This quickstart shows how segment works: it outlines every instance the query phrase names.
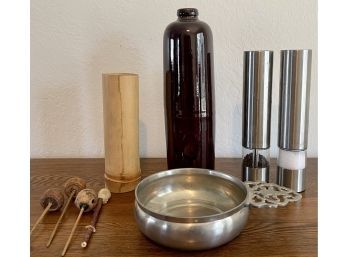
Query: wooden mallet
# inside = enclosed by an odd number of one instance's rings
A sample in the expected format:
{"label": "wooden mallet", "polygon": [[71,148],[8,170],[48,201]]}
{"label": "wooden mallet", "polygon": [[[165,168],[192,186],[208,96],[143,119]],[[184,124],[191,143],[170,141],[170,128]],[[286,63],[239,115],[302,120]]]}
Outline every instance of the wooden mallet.
{"label": "wooden mallet", "polygon": [[88,212],[90,211],[96,206],[98,197],[95,191],[91,189],[82,189],[77,195],[74,203],[75,203],[76,207],[80,209],[79,215],[78,216],[73,226],[72,230],[63,250],[61,256],[64,256],[68,248],[79,221],[81,217],[83,212]]}
{"label": "wooden mallet", "polygon": [[65,182],[64,187],[64,191],[68,198],[61,214],[50,236],[46,245],[46,247],[49,247],[51,243],[52,242],[58,228],[63,218],[72,199],[73,198],[75,198],[80,191],[86,188],[86,182],[84,179],[77,177],[72,177]]}
{"label": "wooden mallet", "polygon": [[50,212],[59,210],[63,205],[64,203],[64,196],[61,190],[57,188],[53,188],[45,191],[40,200],[40,203],[44,210],[32,228],[30,234],[31,235],[32,233],[47,213],[49,210]]}
{"label": "wooden mallet", "polygon": [[93,217],[93,218],[90,225],[86,226],[87,231],[86,231],[85,235],[84,240],[81,244],[82,249],[83,248],[87,247],[87,245],[92,235],[92,234],[96,232],[96,225],[98,221],[99,216],[101,211],[102,205],[107,203],[111,196],[111,194],[110,190],[106,188],[102,188],[98,193],[98,199],[97,204],[94,210]]}

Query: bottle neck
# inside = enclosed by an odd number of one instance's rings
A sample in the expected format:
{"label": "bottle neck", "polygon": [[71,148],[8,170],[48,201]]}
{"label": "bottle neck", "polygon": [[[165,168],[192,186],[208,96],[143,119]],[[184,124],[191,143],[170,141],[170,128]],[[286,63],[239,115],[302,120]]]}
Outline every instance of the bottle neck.
{"label": "bottle neck", "polygon": [[186,16],[182,17],[178,17],[178,21],[185,21],[183,22],[188,21],[197,21],[198,19],[198,17],[196,16]]}

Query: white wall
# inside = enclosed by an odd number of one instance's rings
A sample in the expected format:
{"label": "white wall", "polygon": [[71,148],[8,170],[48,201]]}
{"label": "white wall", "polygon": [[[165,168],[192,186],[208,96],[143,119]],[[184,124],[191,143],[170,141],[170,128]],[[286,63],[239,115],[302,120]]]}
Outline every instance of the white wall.
{"label": "white wall", "polygon": [[276,156],[277,142],[277,114],[279,82],[279,50],[284,49],[313,48],[313,57],[308,156],[317,156],[317,0],[226,0],[208,1],[112,0],[97,1],[93,0],[31,0],[31,157],[100,157],[104,156],[103,143],[101,72],[134,72],[140,74],[140,152],[142,157],[162,157],[166,156],[164,124],[162,67],[162,37],[165,26],[176,19],[176,10],[181,7],[195,7],[199,9],[199,18],[210,25],[214,36],[216,108],[216,157],[241,156],[241,122],[243,50],[275,50],[274,57],[272,131],[272,155]]}

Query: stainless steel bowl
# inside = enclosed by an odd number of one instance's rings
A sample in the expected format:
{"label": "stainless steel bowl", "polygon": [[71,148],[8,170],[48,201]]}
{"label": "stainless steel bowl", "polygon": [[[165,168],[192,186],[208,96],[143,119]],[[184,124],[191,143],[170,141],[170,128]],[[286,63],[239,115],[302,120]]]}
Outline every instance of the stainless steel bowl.
{"label": "stainless steel bowl", "polygon": [[154,241],[165,246],[185,250],[201,250],[213,248],[219,246],[228,242],[235,238],[242,230],[247,222],[249,210],[248,203],[248,190],[245,184],[237,178],[217,171],[203,169],[189,168],[164,171],[157,173],[146,178],[139,183],[135,191],[135,215],[137,223],[142,233]]}

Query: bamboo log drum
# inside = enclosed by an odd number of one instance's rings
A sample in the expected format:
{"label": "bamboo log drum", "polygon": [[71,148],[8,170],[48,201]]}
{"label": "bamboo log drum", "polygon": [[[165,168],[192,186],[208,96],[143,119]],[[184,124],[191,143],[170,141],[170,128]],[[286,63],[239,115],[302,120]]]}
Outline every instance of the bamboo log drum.
{"label": "bamboo log drum", "polygon": [[141,177],[140,161],[139,156],[139,80],[137,74],[119,73],[121,74],[103,74],[102,78],[103,90],[103,104],[104,126],[105,165],[105,183],[107,188],[114,193],[120,193],[132,191],[140,181]]}

